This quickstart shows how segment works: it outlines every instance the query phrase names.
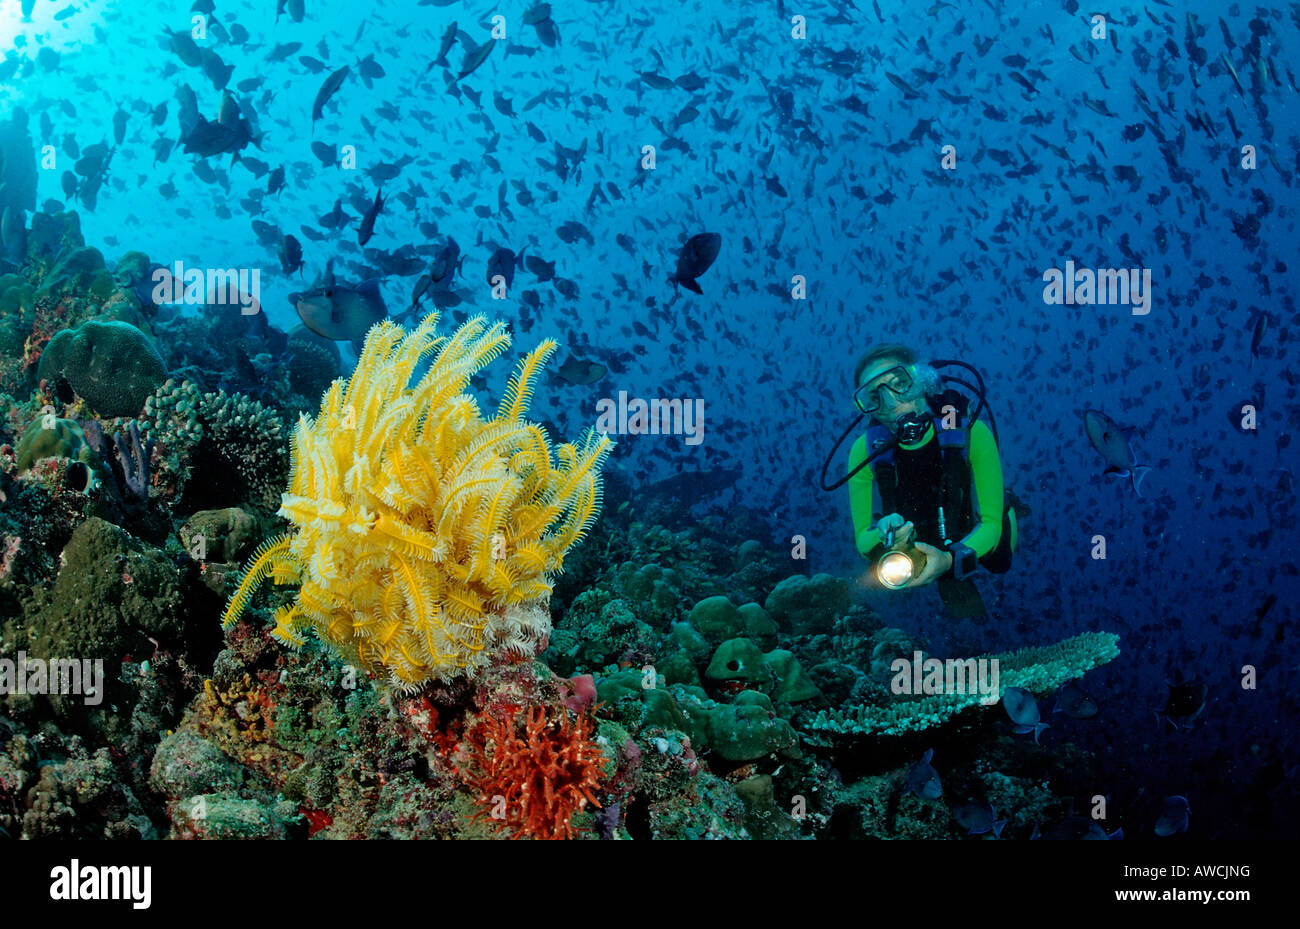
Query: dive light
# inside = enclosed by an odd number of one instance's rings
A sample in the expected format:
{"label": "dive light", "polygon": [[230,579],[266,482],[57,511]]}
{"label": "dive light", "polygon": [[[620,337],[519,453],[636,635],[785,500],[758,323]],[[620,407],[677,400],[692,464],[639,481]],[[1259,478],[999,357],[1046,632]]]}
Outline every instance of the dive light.
{"label": "dive light", "polygon": [[926,561],[926,555],[914,546],[910,544],[901,549],[893,549],[886,552],[878,559],[875,568],[877,580],[886,588],[896,590],[905,587],[923,571]]}

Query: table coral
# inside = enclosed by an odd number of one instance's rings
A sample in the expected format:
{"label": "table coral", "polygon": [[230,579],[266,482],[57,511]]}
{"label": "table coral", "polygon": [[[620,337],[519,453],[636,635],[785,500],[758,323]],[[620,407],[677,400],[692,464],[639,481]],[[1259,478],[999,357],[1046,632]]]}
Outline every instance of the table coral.
{"label": "table coral", "polygon": [[[523,359],[493,419],[484,420],[474,399],[463,392],[471,377],[510,344],[504,325],[473,317],[449,337],[434,338],[435,313],[410,333],[388,321],[371,328],[352,377],[332,383],[316,418],[301,417],[293,438],[291,476],[279,513],[294,525],[290,534],[266,542],[253,557],[222,618],[227,627],[240,616],[261,581],[301,585],[295,602],[276,611],[276,639],[296,648],[309,628],[348,660],[406,690],[480,669],[496,654],[534,652],[551,628],[546,602],[565,555],[593,523],[600,505],[600,468],[613,443],[590,432],[581,445],[563,444],[553,451],[543,428],[523,421],[535,376],[557,345],[548,339]],[[436,351],[432,366],[412,385],[417,364]]]}
{"label": "table coral", "polygon": [[[918,697],[894,698],[886,705],[865,704],[820,711],[807,724],[807,729],[824,736],[897,736],[924,731],[944,724],[964,711],[981,704],[984,696],[973,688],[965,692],[931,694]],[[999,697],[1009,687],[1019,687],[1037,694],[1049,693],[1068,681],[1081,677],[1088,671],[1111,661],[1120,654],[1117,635],[1105,632],[1087,632],[1048,646],[1026,648],[1010,654],[988,656],[999,661]]]}

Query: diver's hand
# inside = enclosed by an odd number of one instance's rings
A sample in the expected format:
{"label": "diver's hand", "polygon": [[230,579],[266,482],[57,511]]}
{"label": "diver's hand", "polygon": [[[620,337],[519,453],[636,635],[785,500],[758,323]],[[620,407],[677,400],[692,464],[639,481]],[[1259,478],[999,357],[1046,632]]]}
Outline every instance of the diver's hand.
{"label": "diver's hand", "polygon": [[907,521],[900,514],[894,513],[883,517],[879,520],[876,527],[881,539],[881,543],[890,549],[896,549],[905,544],[911,537],[914,530],[913,524]]}
{"label": "diver's hand", "polygon": [[926,543],[918,541],[913,545],[926,556],[926,562],[922,572],[907,585],[908,588],[920,587],[931,583],[951,569],[953,561],[953,556],[945,550],[937,548]]}

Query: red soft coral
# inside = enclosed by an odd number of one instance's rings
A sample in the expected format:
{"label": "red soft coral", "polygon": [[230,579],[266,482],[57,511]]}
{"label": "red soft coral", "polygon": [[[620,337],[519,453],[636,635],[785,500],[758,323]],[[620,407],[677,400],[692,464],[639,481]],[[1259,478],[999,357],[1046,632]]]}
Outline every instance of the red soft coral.
{"label": "red soft coral", "polygon": [[474,819],[498,818],[498,831],[512,829],[514,838],[564,839],[576,836],[571,817],[589,804],[600,806],[594,794],[601,784],[603,755],[590,736],[594,725],[583,710],[572,721],[564,708],[546,709],[537,705],[521,712],[519,707],[506,707],[501,716],[484,715],[466,730],[460,746],[467,763],[457,770],[476,791],[476,800],[483,808]]}

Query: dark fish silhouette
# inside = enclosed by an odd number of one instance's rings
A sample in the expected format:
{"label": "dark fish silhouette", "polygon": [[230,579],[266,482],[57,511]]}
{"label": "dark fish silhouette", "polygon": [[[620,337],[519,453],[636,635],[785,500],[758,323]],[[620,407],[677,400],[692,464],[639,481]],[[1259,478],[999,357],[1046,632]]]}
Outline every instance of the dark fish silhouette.
{"label": "dark fish silhouette", "polygon": [[506,247],[500,247],[495,250],[488,260],[486,272],[486,281],[491,286],[495,277],[499,275],[504,278],[507,288],[512,286],[516,268],[523,258],[522,252],[518,257],[514,251]]}
{"label": "dark fish silhouette", "polygon": [[885,74],[888,80],[898,88],[903,91],[906,99],[924,97],[924,94],[913,87],[898,75],[891,72],[886,72]]}
{"label": "dark fish silhouette", "polygon": [[1261,310],[1257,312],[1257,317],[1253,329],[1250,349],[1251,353],[1251,365],[1253,368],[1253,361],[1259,357],[1259,350],[1267,330],[1268,318],[1266,313]]}
{"label": "dark fish silhouette", "polygon": [[720,250],[721,236],[716,233],[700,233],[689,238],[680,252],[675,273],[669,280],[672,284],[681,286],[701,296],[703,292],[696,279],[707,271],[713,264]]}
{"label": "dark fish silhouette", "polygon": [[448,62],[446,58],[447,53],[454,42],[457,34],[457,23],[453,21],[442,36],[438,53],[434,60],[426,67],[426,72],[436,66],[448,67]]}
{"label": "dark fish silhouette", "polygon": [[672,89],[675,85],[673,81],[654,72],[641,72],[640,76],[643,82],[644,82],[653,89],[662,90]]}
{"label": "dark fish silhouette", "polygon": [[542,2],[533,5],[523,14],[522,21],[524,25],[536,25],[550,18],[551,12],[551,7],[549,3]]}
{"label": "dark fish silhouette", "polygon": [[1009,820],[998,820],[991,804],[986,800],[983,804],[970,803],[960,804],[954,807],[952,811],[954,818],[961,827],[967,830],[967,835],[981,835],[992,832],[996,838],[1000,838],[1001,832]]}
{"label": "dark fish silhouette", "polygon": [[1150,468],[1137,465],[1135,456],[1128,441],[1134,430],[1121,427],[1105,414],[1095,410],[1087,410],[1084,414],[1085,428],[1089,439],[1094,447],[1107,463],[1106,473],[1130,478],[1135,493],[1140,497],[1140,482]]}
{"label": "dark fish silhouette", "polygon": [[457,80],[461,80],[475,71],[486,59],[496,43],[495,39],[490,38],[481,45],[467,53],[457,76]]}
{"label": "dark fish silhouette", "polygon": [[548,282],[555,278],[555,273],[556,267],[555,262],[548,262],[538,256],[532,255],[525,256],[525,265],[528,271],[534,274],[539,282]]}
{"label": "dark fish silhouette", "polygon": [[374,80],[385,77],[386,73],[382,67],[375,61],[373,53],[365,56],[358,64],[358,73],[368,89],[372,89]]}
{"label": "dark fish silhouette", "polygon": [[237,152],[241,146],[241,137],[238,130],[217,122],[208,121],[200,114],[198,123],[183,139],[183,151],[206,157],[232,152]]}
{"label": "dark fish silhouette", "polygon": [[1205,709],[1208,687],[1205,683],[1198,680],[1196,675],[1192,674],[1184,679],[1180,674],[1174,681],[1166,681],[1168,692],[1165,704],[1162,710],[1156,712],[1157,722],[1162,719],[1168,722],[1176,729],[1190,728]]}
{"label": "dark fish silhouette", "polygon": [[448,237],[447,242],[431,263],[428,273],[432,283],[436,285],[450,283],[463,260],[461,256],[459,246],[454,239]]}
{"label": "dark fish silhouette", "polygon": [[168,30],[164,27],[170,50],[176,54],[184,64],[190,67],[201,67],[202,59],[201,50],[187,31],[174,31]]}
{"label": "dark fish silhouette", "polygon": [[942,785],[936,770],[930,764],[934,751],[930,749],[925,752],[921,758],[910,767],[906,775],[904,792],[915,794],[923,799],[936,799],[942,795]]}
{"label": "dark fish silhouette", "polygon": [[312,141],[311,148],[313,153],[324,167],[329,167],[334,166],[337,162],[337,150],[335,144],[318,141]]}
{"label": "dark fish silhouette", "polygon": [[570,245],[580,239],[586,240],[590,246],[595,246],[594,237],[586,226],[576,221],[565,221],[556,231],[561,240]]}
{"label": "dark fish silhouette", "polygon": [[606,366],[596,362],[582,360],[575,358],[570,358],[555,372],[555,376],[571,384],[583,386],[592,384],[602,379],[608,373]]}
{"label": "dark fish silhouette", "polygon": [[327,77],[316,95],[312,110],[312,128],[314,133],[315,123],[321,118],[324,106],[332,98],[349,74],[350,70],[349,66],[345,65],[332,73]]}
{"label": "dark fish silhouette", "polygon": [[1056,705],[1053,712],[1062,712],[1073,718],[1080,719],[1092,718],[1098,714],[1098,707],[1094,699],[1082,686],[1078,681],[1069,681],[1058,690],[1056,697]]}
{"label": "dark fish silhouette", "polygon": [[[275,62],[285,60],[303,47],[301,42],[293,42],[291,43],[281,43],[276,45],[267,56],[265,60],[269,62]],[[173,34],[173,43],[175,40],[175,34]]]}
{"label": "dark fish silhouette", "polygon": [[1020,687],[1007,687],[1003,694],[1002,703],[1009,717],[1015,724],[1014,731],[1018,734],[1033,733],[1036,743],[1042,730],[1049,728],[1048,724],[1042,722],[1037,702],[1032,694]]}
{"label": "dark fish silhouette", "polygon": [[1155,835],[1163,837],[1173,835],[1187,831],[1189,823],[1189,805],[1187,799],[1182,796],[1175,795],[1164,798],[1162,802],[1161,814],[1157,819],[1154,827]]}
{"label": "dark fish silhouette", "polygon": [[301,272],[303,265],[303,255],[301,245],[293,235],[287,234],[282,239],[277,250],[283,273],[289,275],[295,272]]}
{"label": "dark fish silhouette", "polygon": [[363,217],[358,232],[358,244],[364,246],[373,235],[375,221],[382,210],[385,201],[382,197],[382,188],[379,188],[371,205]]}
{"label": "dark fish silhouette", "polygon": [[549,48],[554,48],[560,40],[558,29],[553,19],[548,18],[532,24],[539,40],[545,46]]}

